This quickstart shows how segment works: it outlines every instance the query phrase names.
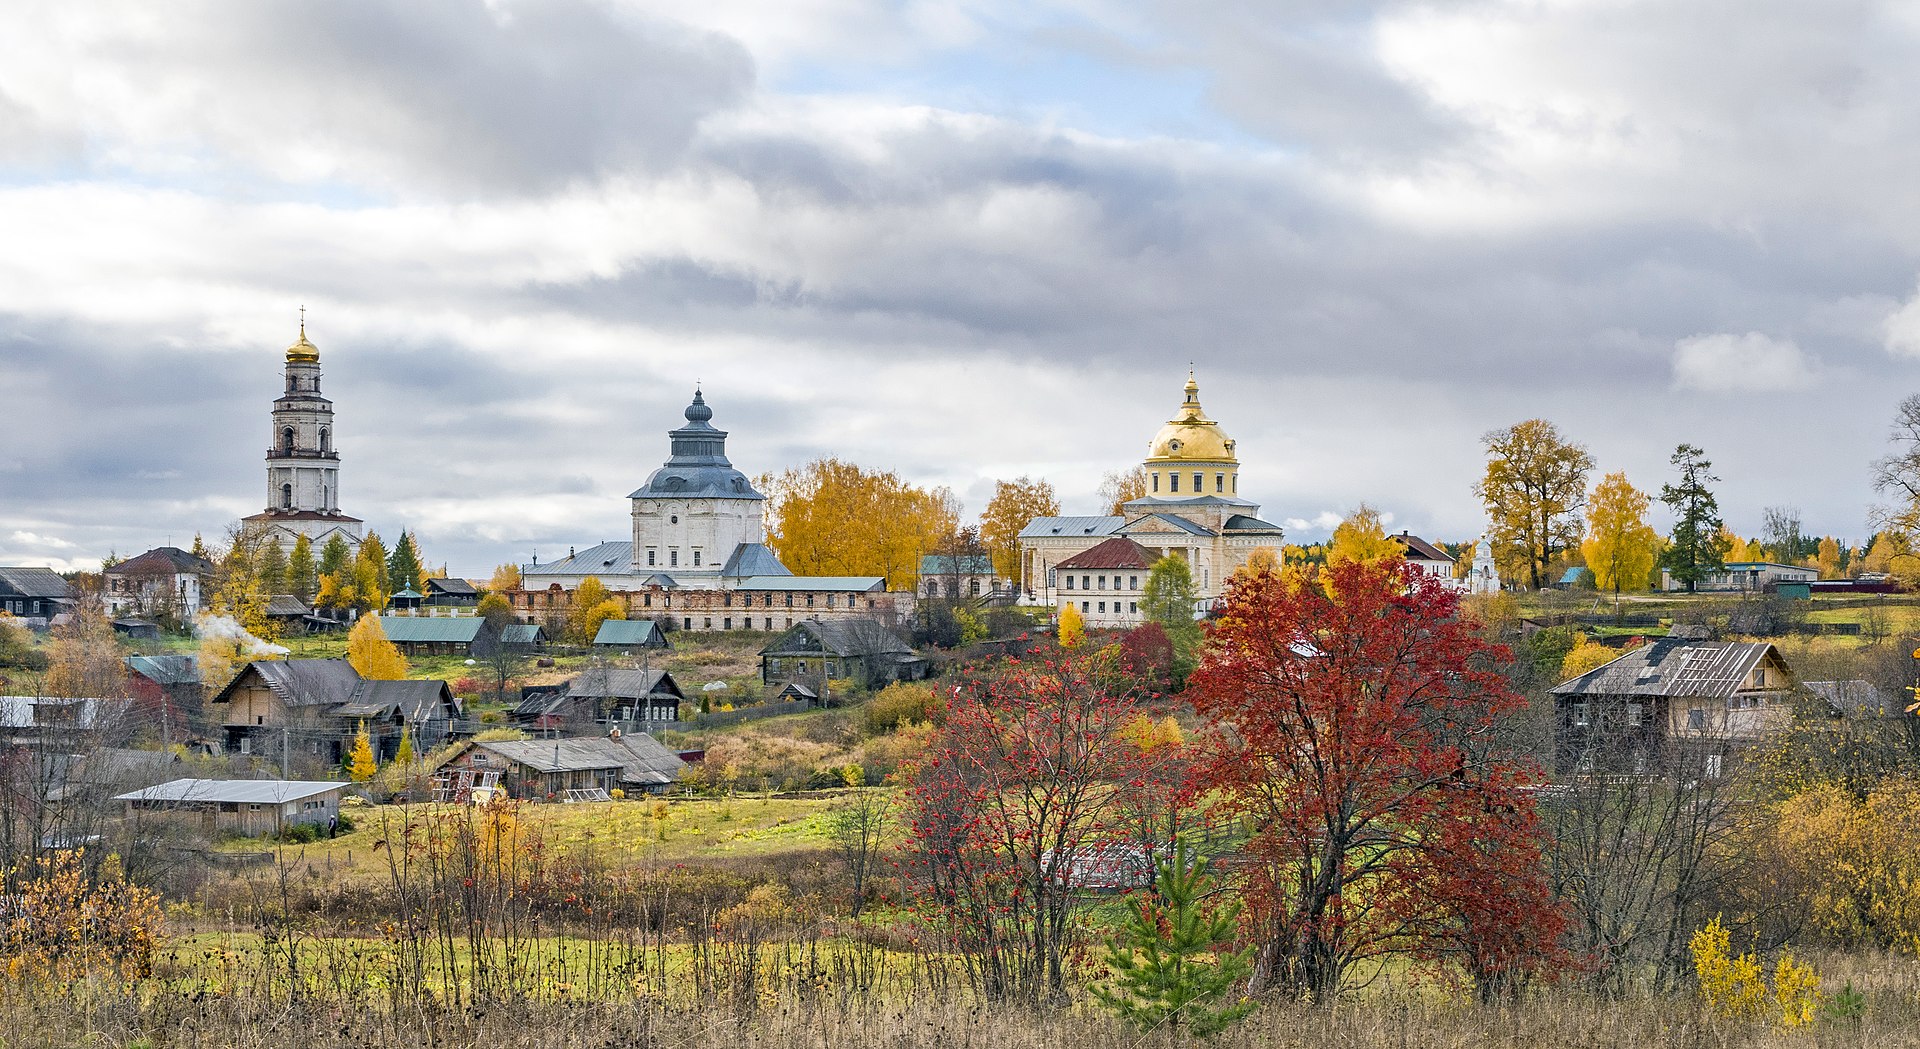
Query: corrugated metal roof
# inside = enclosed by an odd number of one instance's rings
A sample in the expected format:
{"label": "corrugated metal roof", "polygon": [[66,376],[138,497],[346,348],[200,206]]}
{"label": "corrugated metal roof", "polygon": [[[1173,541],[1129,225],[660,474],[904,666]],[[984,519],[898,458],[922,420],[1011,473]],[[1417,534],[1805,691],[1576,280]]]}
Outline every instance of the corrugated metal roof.
{"label": "corrugated metal roof", "polygon": [[737,545],[721,569],[721,577],[730,578],[769,576],[783,576],[792,574],[771,548],[762,543],[743,543]]}
{"label": "corrugated metal roof", "polygon": [[1118,516],[1052,516],[1033,518],[1019,533],[1019,538],[1039,538],[1055,536],[1108,536],[1125,523],[1125,518]]}
{"label": "corrugated metal roof", "polygon": [[1057,567],[1063,569],[1148,569],[1159,559],[1158,555],[1125,536],[1115,536],[1062,561]]}
{"label": "corrugated metal roof", "polygon": [[476,616],[400,616],[380,615],[380,625],[389,640],[398,643],[448,643],[469,644],[474,641],[486,620]]}
{"label": "corrugated metal roof", "polygon": [[1143,527],[1146,522],[1155,521],[1170,525],[1178,531],[1197,536],[1211,537],[1216,534],[1213,530],[1175,514],[1160,512],[1153,512],[1128,522],[1117,531],[1124,534],[1139,531],[1149,535],[1155,530]]}
{"label": "corrugated metal roof", "polygon": [[649,620],[622,620],[608,619],[603,622],[592,641],[596,645],[667,647],[655,623]]}
{"label": "corrugated metal roof", "polygon": [[354,717],[379,717],[396,708],[404,720],[417,722],[437,717],[453,717],[457,710],[457,704],[446,681],[430,679],[408,679],[404,680],[363,680],[357,684],[344,703],[331,712],[337,716]]}
{"label": "corrugated metal roof", "polygon": [[1717,642],[1668,639],[1637,648],[1594,670],[1552,688],[1551,694],[1567,696],[1587,695],[1724,698],[1734,694],[1757,664],[1774,649],[1768,642]]}
{"label": "corrugated metal roof", "polygon": [[885,577],[854,577],[756,576],[741,580],[734,589],[744,591],[841,591],[864,592],[884,590]]}
{"label": "corrugated metal roof", "polygon": [[102,574],[118,576],[149,574],[211,574],[215,568],[210,561],[176,547],[162,546],[130,558],[104,570]]}
{"label": "corrugated metal roof", "polygon": [[427,579],[426,584],[430,590],[451,596],[476,596],[479,590],[468,580],[448,577],[438,577]]}
{"label": "corrugated metal roof", "polygon": [[143,801],[148,802],[280,804],[307,799],[350,786],[347,782],[327,781],[256,780],[214,780],[189,778],[181,779],[116,796],[115,801]]}
{"label": "corrugated metal roof", "polygon": [[545,564],[528,564],[521,567],[522,576],[626,574],[631,570],[633,563],[633,542],[628,541],[600,543],[563,559]]}
{"label": "corrugated metal roof", "polygon": [[647,671],[619,668],[600,667],[586,670],[566,683],[566,695],[576,697],[627,699],[639,699],[654,695],[668,695],[684,699],[686,695],[667,671]]}
{"label": "corrugated metal roof", "polygon": [[1451,564],[1455,562],[1455,558],[1433,544],[1408,532],[1388,537],[1406,546],[1409,559],[1433,561]]}
{"label": "corrugated metal roof", "polygon": [[782,634],[761,650],[761,655],[803,654],[810,651],[797,645],[802,638],[810,637],[835,656],[914,655],[910,645],[877,620],[864,617],[828,620],[804,620]]}
{"label": "corrugated metal roof", "polygon": [[159,685],[177,685],[199,682],[199,671],[197,657],[192,655],[170,655],[148,656],[128,656],[126,663],[132,672]]}
{"label": "corrugated metal roof", "polygon": [[51,569],[40,567],[2,567],[0,571],[0,583],[12,592],[25,597],[67,599],[73,596],[69,584]]}
{"label": "corrugated metal roof", "polygon": [[539,740],[473,742],[470,747],[488,751],[504,759],[542,773],[620,769],[622,781],[637,783],[666,783],[676,780],[685,762],[645,733],[627,733],[616,739],[597,737]]}
{"label": "corrugated metal roof", "polygon": [[265,614],[274,617],[296,617],[310,614],[312,610],[308,604],[294,595],[271,595]]}
{"label": "corrugated metal roof", "polygon": [[1278,533],[1283,531],[1280,526],[1249,515],[1235,514],[1226,519],[1223,526],[1223,531],[1257,531],[1264,532],[1269,531]]}

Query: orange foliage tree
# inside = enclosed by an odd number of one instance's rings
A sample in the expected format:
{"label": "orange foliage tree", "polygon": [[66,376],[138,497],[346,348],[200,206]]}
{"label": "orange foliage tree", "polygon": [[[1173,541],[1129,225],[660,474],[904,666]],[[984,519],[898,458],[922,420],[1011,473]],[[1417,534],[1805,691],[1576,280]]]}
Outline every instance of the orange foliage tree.
{"label": "orange foliage tree", "polygon": [[938,551],[959,528],[960,503],[947,488],[924,489],[907,483],[890,471],[870,471],[834,458],[824,458],[778,475],[761,476],[757,483],[768,496],[768,542],[788,567],[799,575],[884,576],[888,590],[914,589],[921,555]]}

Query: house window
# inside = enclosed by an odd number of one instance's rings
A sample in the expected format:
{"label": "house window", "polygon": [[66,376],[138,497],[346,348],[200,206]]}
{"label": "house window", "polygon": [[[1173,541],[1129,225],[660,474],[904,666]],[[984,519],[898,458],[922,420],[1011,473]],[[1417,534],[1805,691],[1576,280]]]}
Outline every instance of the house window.
{"label": "house window", "polygon": [[1082,575],[1080,589],[1083,590],[1091,590],[1092,588],[1090,575]]}
{"label": "house window", "polygon": [[826,605],[830,608],[835,607],[836,601],[836,597],[832,594],[828,594],[826,597]]}
{"label": "house window", "polygon": [[703,629],[711,629],[712,622],[711,617],[703,617]]}
{"label": "house window", "polygon": [[1585,701],[1576,701],[1573,705],[1573,725],[1581,728],[1590,724],[1590,711],[1589,704]]}
{"label": "house window", "polygon": [[1137,602],[1128,602],[1128,609],[1129,613],[1137,613]]}
{"label": "house window", "polygon": [[683,617],[683,628],[688,630],[692,629],[691,624],[691,617]]}
{"label": "house window", "polygon": [[764,620],[764,629],[770,631],[774,628],[772,625],[773,621],[771,617],[766,617]]}
{"label": "house window", "polygon": [[1128,588],[1131,590],[1139,590],[1138,575],[1128,576],[1129,580]]}
{"label": "house window", "polygon": [[732,623],[731,617],[724,617],[722,630],[732,630],[731,622]]}
{"label": "house window", "polygon": [[785,607],[789,608],[793,608],[793,594],[788,592],[785,596]]}
{"label": "house window", "polygon": [[1098,611],[1104,614],[1106,611],[1106,602],[1101,600],[1098,604]]}
{"label": "house window", "polygon": [[1717,779],[1721,777],[1723,770],[1723,756],[1719,754],[1708,754],[1705,759],[1703,771],[1706,779]]}
{"label": "house window", "polygon": [[692,564],[696,567],[701,566],[702,562],[702,558],[701,551],[695,550],[692,554]]}
{"label": "house window", "polygon": [[1638,728],[1643,725],[1645,717],[1645,709],[1643,705],[1636,703],[1629,703],[1627,707],[1627,723],[1630,728]]}
{"label": "house window", "polygon": [[1706,711],[1702,708],[1690,708],[1688,712],[1688,729],[1694,731],[1703,731],[1707,728],[1706,717]]}
{"label": "house window", "polygon": [[648,593],[643,594],[643,605],[650,608],[652,604],[652,595],[649,591]]}
{"label": "house window", "polygon": [[1104,591],[1106,588],[1106,584],[1107,578],[1104,574],[1097,577],[1097,589]]}
{"label": "house window", "polygon": [[977,597],[981,594],[981,584],[979,578],[974,578],[969,581],[970,596]]}
{"label": "house window", "polygon": [[1081,601],[1081,610],[1083,614],[1091,611],[1090,602],[1086,601]]}
{"label": "house window", "polygon": [[810,608],[814,606],[815,597],[816,596],[810,593],[806,595],[805,606]]}

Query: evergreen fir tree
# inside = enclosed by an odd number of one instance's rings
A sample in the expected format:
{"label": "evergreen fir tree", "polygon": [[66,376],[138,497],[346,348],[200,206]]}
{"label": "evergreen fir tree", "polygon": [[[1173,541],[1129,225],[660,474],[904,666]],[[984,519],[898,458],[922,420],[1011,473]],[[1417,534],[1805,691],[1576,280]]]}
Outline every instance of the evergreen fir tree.
{"label": "evergreen fir tree", "polygon": [[318,572],[310,538],[303,534],[296,541],[288,558],[286,573],[286,591],[304,601],[311,601],[317,589],[318,582],[317,578]]}
{"label": "evergreen fir tree", "polygon": [[403,531],[387,560],[388,578],[388,592],[395,594],[408,589],[420,592],[424,586],[422,568],[416,542],[410,532]]}
{"label": "evergreen fir tree", "polygon": [[1244,1017],[1256,1004],[1233,992],[1250,975],[1250,951],[1231,952],[1225,948],[1234,935],[1239,904],[1231,902],[1209,912],[1203,901],[1213,887],[1204,857],[1194,857],[1182,842],[1171,859],[1157,864],[1152,894],[1137,900],[1108,949],[1107,963],[1114,975],[1106,985],[1092,988],[1095,998],[1122,1018],[1144,1030],[1185,1028],[1192,1034],[1205,1038]]}
{"label": "evergreen fir tree", "polygon": [[335,531],[322,550],[319,567],[320,574],[332,575],[340,573],[348,567],[353,555],[352,548],[341,533]]}
{"label": "evergreen fir tree", "polygon": [[1680,471],[1680,483],[1662,485],[1661,500],[1673,510],[1676,519],[1670,543],[1660,556],[1659,563],[1692,593],[1702,579],[1723,569],[1729,541],[1722,535],[1724,524],[1718,513],[1717,500],[1708,486],[1720,480],[1711,473],[1711,464],[1700,447],[1681,443],[1669,461]]}
{"label": "evergreen fir tree", "polygon": [[290,561],[286,553],[277,541],[268,540],[261,543],[255,566],[255,585],[261,593],[267,596],[287,592],[287,578]]}

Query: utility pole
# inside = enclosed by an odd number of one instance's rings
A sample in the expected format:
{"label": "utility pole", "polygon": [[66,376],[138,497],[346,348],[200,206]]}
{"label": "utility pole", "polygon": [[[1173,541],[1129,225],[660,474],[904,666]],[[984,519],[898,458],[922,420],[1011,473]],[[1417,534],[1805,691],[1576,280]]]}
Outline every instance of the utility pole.
{"label": "utility pole", "polygon": [[282,743],[281,752],[282,780],[290,779],[289,771],[290,763],[289,729],[284,724],[281,729]]}

